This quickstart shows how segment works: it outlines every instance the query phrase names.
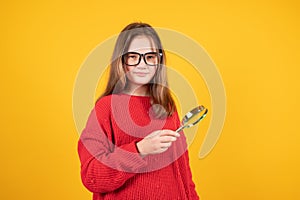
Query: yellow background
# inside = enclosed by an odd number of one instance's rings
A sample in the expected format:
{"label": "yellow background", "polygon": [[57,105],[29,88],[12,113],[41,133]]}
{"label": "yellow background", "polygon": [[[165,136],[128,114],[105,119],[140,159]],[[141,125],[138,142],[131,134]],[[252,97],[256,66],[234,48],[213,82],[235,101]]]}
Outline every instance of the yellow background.
{"label": "yellow background", "polygon": [[227,96],[227,114],[224,128],[219,141],[209,156],[202,160],[198,159],[199,146],[202,142],[200,136],[190,147],[190,157],[194,180],[197,184],[197,190],[203,200],[278,199],[300,199],[299,144],[299,84],[300,67],[299,52],[299,3],[295,1],[196,1],[186,0],[179,3],[172,1],[85,1],[54,1],[2,1],[0,6],[1,32],[1,145],[0,149],[1,167],[1,186],[0,199],[91,199],[91,195],[81,184],[79,173],[80,166],[77,154],[77,147],[78,134],[75,128],[72,111],[72,95],[74,82],[81,64],[95,46],[114,34],[118,33],[124,26],[133,21],[143,21],[158,27],[168,28],[179,31],[193,38],[206,49],[218,67],[223,79]]}

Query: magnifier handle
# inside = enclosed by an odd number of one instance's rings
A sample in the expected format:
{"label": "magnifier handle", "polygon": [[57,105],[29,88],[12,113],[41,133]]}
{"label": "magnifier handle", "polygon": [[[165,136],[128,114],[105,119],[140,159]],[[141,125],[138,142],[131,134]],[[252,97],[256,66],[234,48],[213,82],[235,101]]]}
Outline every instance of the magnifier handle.
{"label": "magnifier handle", "polygon": [[184,126],[182,126],[178,128],[175,132],[179,133],[181,131],[186,127]]}

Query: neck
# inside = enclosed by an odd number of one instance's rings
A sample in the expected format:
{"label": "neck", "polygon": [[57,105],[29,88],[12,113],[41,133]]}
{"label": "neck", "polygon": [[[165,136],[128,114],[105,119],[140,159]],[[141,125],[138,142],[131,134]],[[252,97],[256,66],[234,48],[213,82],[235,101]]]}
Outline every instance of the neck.
{"label": "neck", "polygon": [[124,91],[124,93],[132,95],[141,96],[148,96],[149,94],[148,86],[147,85],[137,86],[132,85],[127,87],[126,87]]}

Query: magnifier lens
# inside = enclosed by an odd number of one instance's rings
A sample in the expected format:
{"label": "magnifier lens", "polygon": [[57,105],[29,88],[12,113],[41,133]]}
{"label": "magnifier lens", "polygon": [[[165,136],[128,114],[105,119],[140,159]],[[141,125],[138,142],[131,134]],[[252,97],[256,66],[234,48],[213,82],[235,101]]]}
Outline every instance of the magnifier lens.
{"label": "magnifier lens", "polygon": [[203,119],[206,115],[208,111],[204,106],[199,106],[193,109],[185,115],[182,121],[181,127],[179,127],[176,131],[178,132],[185,128],[189,128],[189,127],[193,126]]}

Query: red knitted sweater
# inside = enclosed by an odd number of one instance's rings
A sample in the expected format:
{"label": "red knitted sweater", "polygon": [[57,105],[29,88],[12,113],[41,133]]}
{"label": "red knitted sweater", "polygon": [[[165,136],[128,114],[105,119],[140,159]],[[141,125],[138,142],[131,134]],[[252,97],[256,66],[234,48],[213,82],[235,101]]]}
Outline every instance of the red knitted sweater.
{"label": "red knitted sweater", "polygon": [[180,123],[177,112],[165,119],[157,119],[151,116],[151,108],[150,97],[119,94],[121,95],[111,95],[101,98],[96,104],[90,115],[85,128],[82,133],[78,145],[78,151],[81,163],[81,175],[82,181],[86,188],[93,193],[93,200],[106,200],[110,199],[125,200],[135,199],[148,200],[169,200],[173,199],[190,200],[195,200],[199,198],[195,190],[195,186],[193,182],[190,168],[186,142],[182,131],[180,137],[176,140],[168,150],[160,154],[150,155],[143,158],[140,156],[135,144],[154,130],[168,129],[176,130]]}

